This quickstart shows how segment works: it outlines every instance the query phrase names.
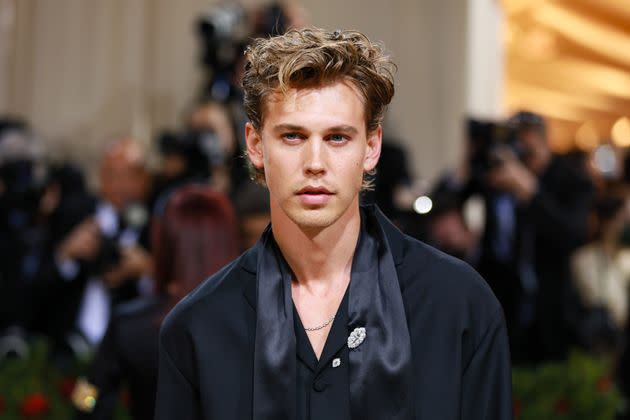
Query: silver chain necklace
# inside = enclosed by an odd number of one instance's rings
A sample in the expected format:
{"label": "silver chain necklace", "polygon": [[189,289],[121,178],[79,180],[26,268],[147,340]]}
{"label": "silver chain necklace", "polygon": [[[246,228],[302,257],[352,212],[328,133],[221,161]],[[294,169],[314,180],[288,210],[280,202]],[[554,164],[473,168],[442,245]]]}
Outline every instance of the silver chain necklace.
{"label": "silver chain necklace", "polygon": [[315,331],[320,330],[324,328],[330,324],[334,320],[335,316],[336,315],[332,315],[327,321],[320,325],[315,327],[304,327],[305,331]]}

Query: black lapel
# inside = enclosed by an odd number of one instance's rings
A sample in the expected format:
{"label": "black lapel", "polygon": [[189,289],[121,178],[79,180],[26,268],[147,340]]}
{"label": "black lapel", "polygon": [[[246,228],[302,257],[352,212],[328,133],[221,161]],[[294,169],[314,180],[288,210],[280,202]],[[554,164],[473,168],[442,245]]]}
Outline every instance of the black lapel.
{"label": "black lapel", "polygon": [[404,258],[406,241],[405,236],[382,212],[375,204],[365,206],[367,207],[373,207],[376,217],[384,232],[389,245],[390,249],[395,265],[398,266],[403,262]]}
{"label": "black lapel", "polygon": [[246,300],[251,307],[256,311],[256,276],[257,268],[258,250],[260,246],[260,240],[256,245],[248,250],[243,254],[241,266],[244,272],[243,274],[249,278],[244,283],[244,288],[243,293]]}

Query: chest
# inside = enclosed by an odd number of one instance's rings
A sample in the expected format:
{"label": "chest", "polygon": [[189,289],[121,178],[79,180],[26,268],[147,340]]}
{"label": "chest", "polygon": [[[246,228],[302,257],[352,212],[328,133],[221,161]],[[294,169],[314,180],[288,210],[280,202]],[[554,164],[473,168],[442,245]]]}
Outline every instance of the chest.
{"label": "chest", "polygon": [[306,336],[317,358],[320,359],[335,319],[338,315],[339,309],[345,293],[347,289],[347,280],[342,288],[334,289],[329,293],[321,295],[314,294],[296,285],[292,285],[292,296],[295,308],[294,316],[300,319],[299,326],[297,323],[295,328],[301,328],[306,332]]}

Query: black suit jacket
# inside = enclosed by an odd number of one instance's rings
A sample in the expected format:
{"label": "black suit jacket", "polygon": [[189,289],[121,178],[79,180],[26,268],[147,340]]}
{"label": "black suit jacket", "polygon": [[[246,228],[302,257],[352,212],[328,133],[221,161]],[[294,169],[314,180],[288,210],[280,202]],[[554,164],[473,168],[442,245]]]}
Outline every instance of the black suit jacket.
{"label": "black suit jacket", "polygon": [[[511,397],[511,375],[507,337],[502,309],[483,279],[467,265],[403,234],[381,215],[380,219],[391,248],[401,288],[412,346],[415,418],[428,420],[473,419],[512,419]],[[253,362],[256,320],[256,276],[258,244],[205,282],[175,307],[163,323],[160,338],[158,385],[156,401],[156,419],[252,419]],[[346,399],[318,399],[323,405]]]}

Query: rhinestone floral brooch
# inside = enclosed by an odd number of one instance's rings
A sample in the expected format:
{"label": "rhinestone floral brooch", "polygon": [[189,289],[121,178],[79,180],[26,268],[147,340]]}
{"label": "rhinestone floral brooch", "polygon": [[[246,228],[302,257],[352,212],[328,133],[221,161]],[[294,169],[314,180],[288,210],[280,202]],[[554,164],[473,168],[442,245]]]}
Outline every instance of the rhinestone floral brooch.
{"label": "rhinestone floral brooch", "polygon": [[366,336],[366,329],[363,327],[356,327],[349,336],[347,340],[347,344],[350,349],[354,349],[357,347],[365,340]]}

